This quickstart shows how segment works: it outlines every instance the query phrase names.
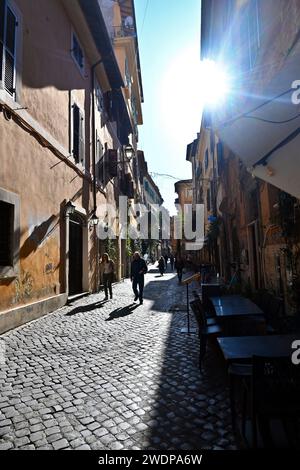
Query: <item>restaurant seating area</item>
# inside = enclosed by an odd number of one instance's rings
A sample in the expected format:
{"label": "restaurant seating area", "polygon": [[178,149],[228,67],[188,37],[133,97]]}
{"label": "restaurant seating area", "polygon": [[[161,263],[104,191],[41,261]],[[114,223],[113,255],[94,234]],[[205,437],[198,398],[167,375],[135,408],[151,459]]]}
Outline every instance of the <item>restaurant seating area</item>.
{"label": "restaurant seating area", "polygon": [[222,355],[227,372],[233,430],[242,447],[248,448],[283,447],[300,448],[300,367],[292,363],[292,343],[300,337],[300,324],[298,316],[289,316],[285,314],[283,300],[262,291],[252,298],[226,293],[218,283],[203,283],[199,289],[193,291],[194,299],[189,303],[198,325],[199,349],[199,372],[205,374],[205,357],[208,341],[214,342]]}

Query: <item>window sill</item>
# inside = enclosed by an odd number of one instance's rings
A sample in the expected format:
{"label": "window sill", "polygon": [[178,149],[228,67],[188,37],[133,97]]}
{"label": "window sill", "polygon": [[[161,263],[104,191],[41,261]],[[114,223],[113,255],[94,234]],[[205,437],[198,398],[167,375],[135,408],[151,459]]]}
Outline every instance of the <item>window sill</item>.
{"label": "window sill", "polygon": [[14,266],[0,266],[0,280],[3,279],[10,279],[17,278],[19,274],[19,270],[17,266],[13,267]]}

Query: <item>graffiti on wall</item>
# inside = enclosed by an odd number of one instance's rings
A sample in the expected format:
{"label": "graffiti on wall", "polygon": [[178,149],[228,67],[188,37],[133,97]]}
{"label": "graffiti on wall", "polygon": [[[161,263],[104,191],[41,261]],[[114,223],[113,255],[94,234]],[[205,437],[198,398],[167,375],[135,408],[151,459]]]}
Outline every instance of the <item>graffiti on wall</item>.
{"label": "graffiti on wall", "polygon": [[31,274],[28,271],[21,274],[20,277],[15,280],[16,297],[15,301],[18,302],[25,299],[30,297],[33,290],[34,282],[34,280]]}

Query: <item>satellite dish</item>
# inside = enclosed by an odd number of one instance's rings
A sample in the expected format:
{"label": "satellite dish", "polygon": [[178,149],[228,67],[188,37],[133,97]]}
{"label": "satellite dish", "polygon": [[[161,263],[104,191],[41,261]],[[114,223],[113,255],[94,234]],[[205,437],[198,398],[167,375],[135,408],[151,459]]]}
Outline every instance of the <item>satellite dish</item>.
{"label": "satellite dish", "polygon": [[124,21],[124,25],[127,29],[128,28],[132,29],[134,25],[133,18],[131,16],[127,16]]}

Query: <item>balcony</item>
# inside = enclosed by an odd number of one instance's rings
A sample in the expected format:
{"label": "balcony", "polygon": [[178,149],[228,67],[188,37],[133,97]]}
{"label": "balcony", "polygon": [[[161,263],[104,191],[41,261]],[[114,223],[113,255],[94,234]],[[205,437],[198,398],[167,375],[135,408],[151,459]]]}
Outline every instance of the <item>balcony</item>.
{"label": "balcony", "polygon": [[115,40],[119,38],[136,37],[137,35],[134,27],[127,26],[121,25],[123,26],[117,26],[113,27],[112,35],[112,39]]}

